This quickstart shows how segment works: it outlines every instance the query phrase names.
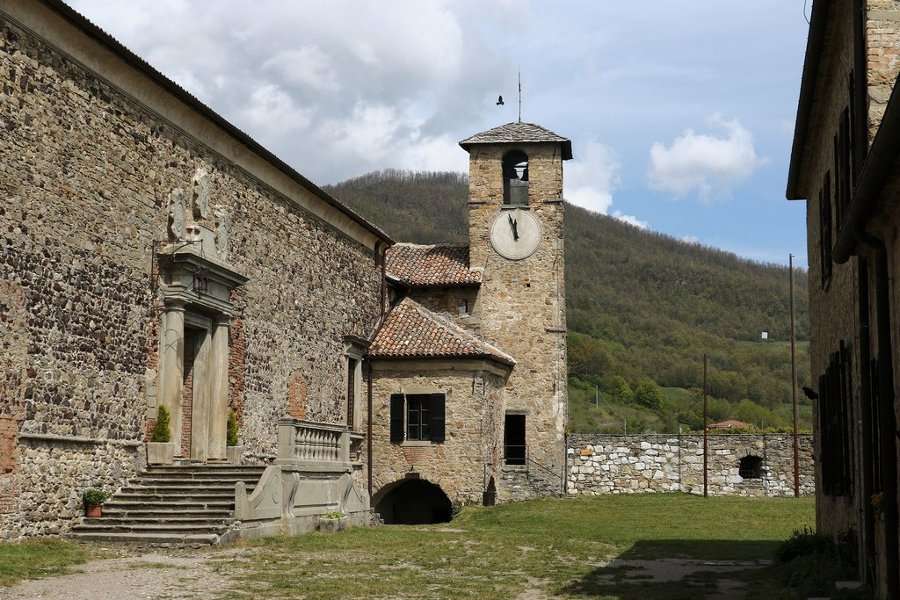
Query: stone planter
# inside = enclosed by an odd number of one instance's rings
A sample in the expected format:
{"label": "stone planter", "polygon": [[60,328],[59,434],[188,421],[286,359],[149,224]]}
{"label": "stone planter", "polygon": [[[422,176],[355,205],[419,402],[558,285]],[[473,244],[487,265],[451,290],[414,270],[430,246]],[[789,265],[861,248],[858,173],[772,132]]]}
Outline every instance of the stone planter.
{"label": "stone planter", "polygon": [[242,460],[243,446],[226,446],[226,458],[228,463],[234,465],[238,465],[242,464]]}
{"label": "stone planter", "polygon": [[321,516],[319,519],[317,526],[317,531],[334,533],[347,529],[349,522],[349,517],[343,516],[338,518]]}
{"label": "stone planter", "polygon": [[168,442],[147,442],[147,460],[150,465],[166,465],[173,464],[174,460],[175,448],[174,443]]}

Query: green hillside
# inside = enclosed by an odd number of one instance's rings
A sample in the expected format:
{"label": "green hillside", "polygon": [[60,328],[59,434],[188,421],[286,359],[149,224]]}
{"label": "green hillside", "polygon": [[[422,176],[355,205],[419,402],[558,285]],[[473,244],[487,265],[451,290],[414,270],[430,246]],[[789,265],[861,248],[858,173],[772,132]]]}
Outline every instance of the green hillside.
{"label": "green hillside", "polygon": [[[788,273],[785,267],[755,263],[725,252],[638,229],[617,220],[568,204],[566,228],[566,272],[569,337],[570,427],[572,431],[622,431],[627,424],[628,432],[648,430],[665,432],[701,427],[702,355],[709,354],[710,417],[715,421],[733,417],[761,428],[784,428],[790,426],[790,382]],[[466,242],[467,178],[462,174],[386,171],[369,174],[329,187],[328,191],[386,230],[394,239],[421,243]],[[807,273],[795,271],[795,293],[798,341],[808,339]],[[807,343],[797,343],[800,385],[809,382]],[[802,397],[801,413],[804,427],[809,427],[810,408]],[[769,342],[760,341],[760,331],[769,330]]]}

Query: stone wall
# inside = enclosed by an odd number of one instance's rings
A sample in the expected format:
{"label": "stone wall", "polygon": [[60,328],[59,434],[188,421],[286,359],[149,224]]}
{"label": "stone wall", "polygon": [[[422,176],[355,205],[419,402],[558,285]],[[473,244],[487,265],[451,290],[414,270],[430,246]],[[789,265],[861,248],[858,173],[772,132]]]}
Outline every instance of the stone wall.
{"label": "stone wall", "polygon": [[[410,470],[417,472],[421,478],[439,486],[454,504],[480,503],[487,480],[502,458],[502,400],[503,378],[497,374],[466,369],[462,361],[457,365],[441,368],[436,365],[428,366],[424,361],[410,364],[405,368],[383,362],[375,363],[373,386],[373,495],[377,498],[380,489],[403,479]],[[408,441],[399,444],[390,442],[390,396],[399,393],[446,393],[445,412],[445,441],[441,443],[427,443]],[[369,460],[364,451],[364,462]]]}
{"label": "stone wall", "polygon": [[[159,277],[156,250],[166,235],[166,197],[176,188],[190,189],[192,176],[200,167],[210,174],[210,203],[230,216],[230,264],[251,278],[232,298],[240,313],[231,326],[230,402],[240,416],[240,437],[249,459],[267,460],[276,454],[277,419],[287,414],[290,377],[302,377],[307,388],[306,419],[341,423],[345,409],[343,336],[368,336],[379,317],[380,273],[373,254],[374,238],[364,238],[359,223],[335,209],[186,106],[84,38],[42,40],[0,13],[0,292],[0,417],[16,421],[18,453],[12,471],[0,475],[0,507],[9,507],[12,500],[26,498],[57,510],[58,528],[30,509],[3,515],[2,533],[36,533],[65,528],[78,514],[71,500],[84,482],[96,480],[105,469],[90,462],[107,463],[111,473],[133,471],[133,457],[120,449],[89,459],[81,442],[55,444],[47,459],[23,435],[46,434],[105,442],[135,442],[144,439],[154,407],[158,363]],[[48,9],[39,3],[14,4],[13,9],[37,13]],[[76,63],[58,45],[91,55]],[[85,63],[112,66],[100,75],[81,65]],[[165,110],[152,110],[144,103],[169,102]],[[113,487],[118,476],[98,478]],[[66,468],[39,468],[41,461]],[[48,20],[45,35],[59,25]],[[125,94],[118,85],[135,88]]]}
{"label": "stone wall", "polygon": [[[635,435],[574,434],[568,437],[568,474],[567,489],[569,494],[613,494],[659,492],[703,493],[703,435],[639,434]],[[793,441],[791,434],[723,434],[708,436],[708,487],[710,495],[765,496],[793,496]],[[800,435],[800,483],[802,496],[815,494],[815,474],[811,434]],[[762,458],[762,478],[743,479],[739,474],[740,459],[749,455]]]}
{"label": "stone wall", "polygon": [[55,440],[51,437],[30,436],[26,435],[19,438],[19,464],[15,481],[15,496],[7,506],[0,505],[0,539],[28,536],[61,534],[68,529],[75,518],[83,514],[81,494],[86,488],[92,487],[111,492],[119,489],[145,465],[143,447],[136,444],[125,444],[112,441],[101,442],[92,440]]}
{"label": "stone wall", "polygon": [[526,412],[526,434],[529,456],[560,474],[563,468],[567,399],[566,334],[563,237],[565,208],[561,198],[563,170],[560,145],[556,144],[523,144],[518,148],[528,155],[530,213],[541,223],[542,239],[535,253],[526,259],[515,261],[504,259],[493,249],[490,240],[490,228],[502,209],[503,193],[502,157],[511,147],[504,145],[477,145],[470,148],[468,213],[471,267],[485,270],[474,313],[479,323],[478,335],[513,357],[517,363],[506,385],[504,395],[505,409]]}

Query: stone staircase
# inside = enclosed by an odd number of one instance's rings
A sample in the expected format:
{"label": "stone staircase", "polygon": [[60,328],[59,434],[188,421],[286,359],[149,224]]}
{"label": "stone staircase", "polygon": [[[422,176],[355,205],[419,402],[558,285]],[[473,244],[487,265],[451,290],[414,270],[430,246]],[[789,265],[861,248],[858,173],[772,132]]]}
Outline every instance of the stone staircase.
{"label": "stone staircase", "polygon": [[235,483],[241,481],[246,483],[248,494],[252,491],[264,471],[265,466],[203,465],[180,465],[151,467],[130,482],[103,505],[102,518],[85,518],[69,534],[74,540],[115,541],[150,544],[202,545],[218,543],[230,529],[233,522]]}

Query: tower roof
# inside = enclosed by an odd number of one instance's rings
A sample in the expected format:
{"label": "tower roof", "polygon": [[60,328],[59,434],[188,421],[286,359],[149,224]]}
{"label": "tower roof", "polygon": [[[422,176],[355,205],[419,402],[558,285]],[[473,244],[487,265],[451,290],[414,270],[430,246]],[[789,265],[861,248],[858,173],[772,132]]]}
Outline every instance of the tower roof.
{"label": "tower roof", "polygon": [[545,128],[535,124],[523,122],[511,122],[471,136],[463,140],[458,144],[468,152],[471,146],[479,144],[506,144],[529,143],[559,143],[562,147],[562,160],[573,159],[571,141]]}

